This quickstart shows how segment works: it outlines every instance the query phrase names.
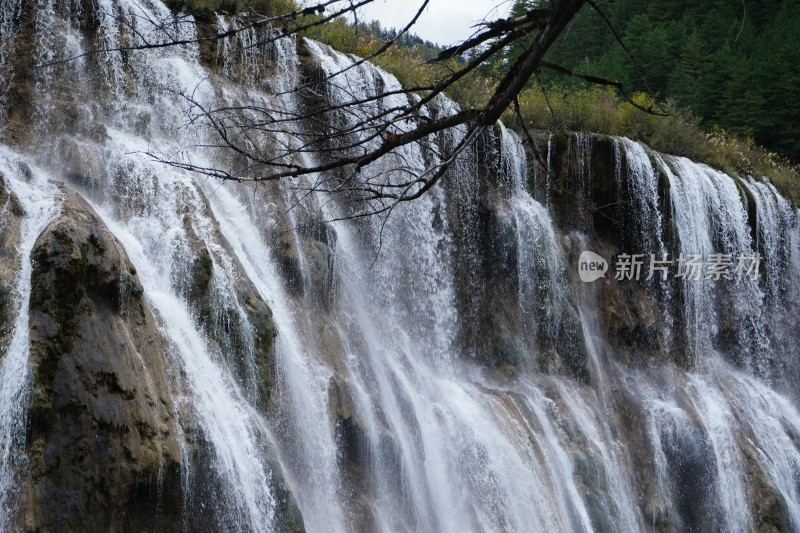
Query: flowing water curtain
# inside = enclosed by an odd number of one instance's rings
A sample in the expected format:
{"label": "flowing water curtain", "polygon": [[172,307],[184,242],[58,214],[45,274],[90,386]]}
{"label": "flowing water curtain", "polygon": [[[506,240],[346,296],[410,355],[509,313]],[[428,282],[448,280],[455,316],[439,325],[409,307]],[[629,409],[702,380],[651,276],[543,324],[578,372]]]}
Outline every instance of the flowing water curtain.
{"label": "flowing water curtain", "polygon": [[[203,218],[204,200],[197,196],[196,187],[188,175],[163,169],[140,154],[153,138],[162,137],[175,147],[173,126],[180,123],[186,103],[174,93],[164,92],[165,88],[199,87],[205,75],[198,62],[197,51],[187,47],[172,50],[150,51],[137,56],[123,66],[119,54],[104,54],[99,61],[105,69],[99,98],[95,103],[111,112],[106,142],[90,147],[109,154],[104,173],[114,178],[102,184],[98,209],[136,263],[149,297],[164,320],[164,333],[173,341],[171,356],[176,369],[173,393],[178,397],[188,393],[188,401],[175,404],[188,406],[193,415],[178,418],[188,425],[200,424],[192,438],[199,438],[210,447],[209,460],[214,473],[204,479],[220,486],[217,496],[225,504],[217,519],[223,524],[260,530],[270,528],[275,504],[270,492],[271,474],[267,462],[267,428],[245,399],[246,378],[240,385],[228,365],[205,336],[182,295],[175,289],[173,270],[182,263],[180,241],[193,240],[183,232],[190,231],[211,247],[216,239],[210,221]],[[128,44],[125,24],[140,24],[144,38],[162,39],[166,36],[141,21],[138,5],[119,3],[101,4],[101,35],[108,48]],[[228,259],[218,248],[212,258],[215,272],[211,298],[212,315],[222,316],[229,307],[240,313],[239,323],[244,322],[234,289],[223,284],[237,278]],[[56,96],[51,79],[39,82],[36,91],[41,116],[58,116],[50,102]],[[191,447],[184,446],[184,469],[190,486],[199,465],[191,464]],[[154,4],[146,15],[157,21],[174,17],[162,4]],[[40,28],[54,29],[65,23],[42,9]],[[174,26],[175,31],[192,31],[192,23]],[[82,71],[83,60],[68,65],[76,72]],[[137,89],[131,94],[129,79],[137,80]],[[193,487],[207,496],[211,487]],[[181,214],[188,206],[190,225]],[[247,357],[246,350],[236,357]],[[213,151],[205,156],[214,159]]]}
{"label": "flowing water curtain", "polygon": [[[13,305],[10,315],[15,317],[10,338],[0,361],[0,529],[11,528],[19,502],[20,479],[25,476],[25,451],[26,413],[28,408],[31,376],[28,362],[29,344],[28,310],[30,301],[32,264],[31,253],[39,235],[59,211],[59,194],[55,186],[47,182],[48,176],[37,168],[33,173],[30,181],[22,170],[22,164],[27,164],[21,156],[1,146],[0,151],[0,167],[8,192],[14,195],[24,213],[19,229],[19,267],[12,282],[11,294]],[[9,204],[3,206],[3,219],[10,222]]]}
{"label": "flowing water curtain", "polygon": [[[672,213],[681,252],[686,256],[701,256],[705,262],[713,254],[729,255],[735,263],[741,258],[753,257],[756,253],[747,221],[748,217],[737,182],[733,178],[706,166],[694,163],[684,158],[671,158],[665,168],[671,183],[670,196],[672,204]],[[757,280],[750,276],[741,276],[741,280],[710,280],[704,271],[698,280],[683,278],[686,323],[690,342],[695,346],[696,360],[699,365],[707,355],[713,352],[712,343],[717,342],[719,336],[734,335],[738,342],[732,353],[726,354],[736,362],[766,377],[769,352],[769,343],[763,314],[759,310],[764,297]],[[732,311],[739,321],[736,331],[721,331],[721,312]]]}
{"label": "flowing water curtain", "polygon": [[791,333],[792,310],[797,301],[795,296],[799,281],[797,265],[793,262],[798,252],[797,245],[798,225],[797,214],[787,200],[780,195],[773,185],[768,182],[750,178],[743,181],[743,185],[750,194],[744,197],[755,204],[747,207],[751,213],[754,209],[757,214],[755,222],[755,240],[753,248],[754,254],[760,255],[760,287],[764,294],[765,314],[771,337],[770,345],[765,349],[766,367],[765,371],[768,379],[780,381],[786,380],[776,365],[789,365],[792,369],[792,373],[796,373],[797,369],[793,361],[778,363],[782,359],[780,353],[795,352],[799,348],[796,336]]}

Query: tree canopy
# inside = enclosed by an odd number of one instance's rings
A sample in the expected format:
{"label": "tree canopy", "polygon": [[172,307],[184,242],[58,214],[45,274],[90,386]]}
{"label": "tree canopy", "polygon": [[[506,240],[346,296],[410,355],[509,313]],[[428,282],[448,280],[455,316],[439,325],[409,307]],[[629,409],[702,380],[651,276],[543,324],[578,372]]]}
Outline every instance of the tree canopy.
{"label": "tree canopy", "polygon": [[[645,0],[606,0],[600,7],[636,61],[631,61],[616,39],[608,25],[599,24],[586,5],[579,12],[551,49],[549,60],[581,73],[594,75],[618,81],[631,91],[649,91],[657,98],[671,99],[700,117],[704,126],[722,128],[739,136],[752,136],[757,143],[800,162],[800,0],[667,0],[656,2]],[[515,11],[534,8],[542,4],[537,0],[517,0],[514,5]],[[546,83],[577,85],[578,81],[544,74]],[[511,47],[507,53],[512,58],[518,49]]]}

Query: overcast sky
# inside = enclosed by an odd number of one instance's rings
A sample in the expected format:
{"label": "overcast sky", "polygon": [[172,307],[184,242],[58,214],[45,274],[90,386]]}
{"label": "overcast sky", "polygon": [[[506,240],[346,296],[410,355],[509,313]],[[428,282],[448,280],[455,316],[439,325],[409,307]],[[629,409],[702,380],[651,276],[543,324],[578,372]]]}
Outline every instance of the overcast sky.
{"label": "overcast sky", "polygon": [[[506,16],[512,2],[511,0],[429,0],[429,5],[411,31],[426,40],[443,45],[450,44],[467,38],[474,32],[474,23],[485,18],[493,19]],[[374,0],[374,2],[360,9],[359,16],[363,21],[378,20],[384,28],[402,28],[409,22],[422,4],[422,0]]]}

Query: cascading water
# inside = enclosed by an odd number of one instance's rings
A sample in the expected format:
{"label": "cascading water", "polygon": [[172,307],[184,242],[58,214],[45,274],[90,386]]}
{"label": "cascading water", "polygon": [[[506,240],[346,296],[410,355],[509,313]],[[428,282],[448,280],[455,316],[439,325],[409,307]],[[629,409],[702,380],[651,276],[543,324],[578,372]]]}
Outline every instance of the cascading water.
{"label": "cascading water", "polygon": [[[500,125],[463,153],[442,183],[414,202],[398,206],[388,219],[343,220],[352,208],[345,199],[320,193],[306,195],[304,182],[262,185],[222,184],[152,161],[144,152],[178,153],[199,167],[243,164],[215,148],[212,132],[194,127],[192,106],[177,93],[186,90],[203,106],[254,103],[288,119],[306,104],[289,90],[300,82],[302,47],[327,79],[324,97],[334,104],[367,99],[400,86],[393,76],[318,43],[285,38],[263,47],[253,46],[277,34],[265,27],[218,42],[213,54],[194,46],[86,57],[39,73],[30,90],[37,142],[24,143],[9,134],[0,152],[0,173],[20,212],[13,260],[13,332],[0,355],[0,528],[14,531],[26,466],[26,395],[30,382],[27,302],[31,291],[31,252],[38,237],[55,217],[65,188],[85,196],[133,263],[167,349],[163,352],[181,451],[182,528],[270,531],[285,529],[289,493],[308,531],[592,531],[753,530],[768,522],[800,528],[800,414],[795,407],[798,345],[792,333],[800,299],[800,215],[770,184],[752,179],[741,181],[685,159],[660,155],[628,139],[613,139],[608,176],[598,176],[598,144],[588,134],[545,138],[546,167],[529,181],[526,151],[517,135]],[[95,15],[41,7],[36,14],[35,58],[44,63],[89,50],[91,39],[77,29],[80,17],[97,17],[98,40],[105,48],[195,33],[191,17],[174,18],[164,4],[100,1]],[[684,280],[635,285],[584,284],[570,274],[576,249],[593,246],[616,253],[763,255],[762,277],[738,281]],[[409,146],[362,169],[396,183],[438,161],[439,147],[456,147],[465,133],[457,130]],[[0,16],[0,70],[13,62],[19,5],[5,1]],[[607,292],[617,291],[651,310],[651,323],[617,327],[606,318],[626,307]],[[352,124],[406,104],[405,96],[391,95],[341,114],[336,120]],[[309,134],[304,125],[286,121],[265,146],[299,147]],[[64,78],[94,96],[66,110]],[[562,191],[569,190],[580,223],[563,224]],[[381,140],[368,122],[347,150]],[[422,114],[453,113],[456,105],[442,97]],[[166,22],[157,29],[135,16],[137,33],[128,31],[132,13]],[[574,182],[565,186],[556,161],[567,161]],[[222,31],[241,22],[220,14],[215,22]],[[665,341],[638,332],[654,323]],[[209,74],[208,56],[230,80]],[[690,354],[677,363],[663,346]],[[265,322],[274,323],[278,336],[265,338]],[[2,218],[12,222],[10,198]],[[0,119],[17,113],[5,104]],[[299,153],[308,165],[318,154]],[[632,348],[643,337],[647,350]]]}
{"label": "cascading water", "polygon": [[[800,277],[797,264],[793,255],[797,253],[797,232],[798,216],[787,200],[783,198],[771,184],[751,179],[742,183],[750,195],[756,214],[755,228],[750,230],[754,240],[754,249],[761,257],[760,269],[763,273],[763,282],[759,287],[763,294],[763,303],[758,312],[763,318],[763,326],[768,332],[767,337],[770,342],[765,344],[762,354],[768,365],[770,379],[781,381],[781,372],[775,373],[770,369],[781,359],[783,353],[796,353],[798,349],[798,337],[791,333],[793,327],[787,322],[792,320],[792,309],[796,309],[798,304],[798,284]],[[787,388],[792,387],[787,383]]]}
{"label": "cascading water", "polygon": [[[10,526],[8,521],[19,496],[17,488],[18,470],[23,463],[23,445],[25,429],[25,413],[28,396],[29,367],[28,362],[28,308],[31,286],[31,253],[35,240],[59,210],[56,187],[50,183],[41,171],[34,172],[30,181],[21,176],[19,164],[24,160],[17,155],[4,149],[0,154],[0,171],[6,178],[6,185],[16,197],[25,216],[19,232],[17,272],[13,281],[14,311],[16,318],[12,326],[11,339],[3,348],[4,352],[0,358],[0,530]],[[11,197],[9,196],[3,208],[3,217],[7,222],[11,217]]]}
{"label": "cascading water", "polygon": [[[687,260],[692,256],[704,258],[717,254],[725,255],[738,268],[739,260],[757,256],[758,251],[753,245],[750,229],[748,225],[746,207],[741,198],[742,194],[735,181],[725,174],[682,158],[671,160],[676,170],[670,171],[668,163],[661,166],[675,188],[670,188],[676,231],[681,244],[680,251]],[[712,280],[702,272],[698,280],[686,275],[683,285],[687,319],[695,347],[695,353],[700,363],[703,355],[712,351],[712,341],[715,336],[737,334],[730,331],[722,332],[718,329],[721,313],[733,314],[736,318],[739,344],[736,356],[753,370],[765,376],[769,346],[769,340],[765,331],[766,326],[760,308],[764,293],[751,275],[736,275],[734,280]],[[727,298],[719,296],[727,290],[731,292]]]}

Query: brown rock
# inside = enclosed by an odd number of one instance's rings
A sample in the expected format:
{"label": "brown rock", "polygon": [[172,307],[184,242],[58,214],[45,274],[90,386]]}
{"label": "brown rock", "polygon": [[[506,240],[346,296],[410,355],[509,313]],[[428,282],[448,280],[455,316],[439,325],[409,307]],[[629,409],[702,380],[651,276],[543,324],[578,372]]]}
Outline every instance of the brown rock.
{"label": "brown rock", "polygon": [[178,529],[181,512],[180,455],[162,359],[166,349],[133,268],[122,248],[88,205],[75,194],[66,193],[62,215],[48,226],[34,245],[30,315],[31,345],[30,360],[33,370],[32,399],[27,443],[31,474],[27,481],[26,524],[29,529],[91,531]]}

